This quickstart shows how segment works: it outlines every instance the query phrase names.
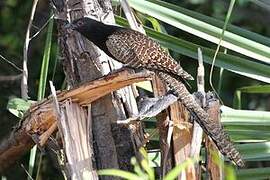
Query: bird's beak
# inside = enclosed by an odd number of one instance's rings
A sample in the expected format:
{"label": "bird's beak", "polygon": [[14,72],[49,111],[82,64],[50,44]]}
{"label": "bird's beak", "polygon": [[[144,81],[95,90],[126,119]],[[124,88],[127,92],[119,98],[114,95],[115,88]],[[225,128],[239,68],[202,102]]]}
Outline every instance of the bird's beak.
{"label": "bird's beak", "polygon": [[74,24],[70,23],[69,23],[65,25],[64,28],[69,29],[70,29],[74,30],[76,27]]}

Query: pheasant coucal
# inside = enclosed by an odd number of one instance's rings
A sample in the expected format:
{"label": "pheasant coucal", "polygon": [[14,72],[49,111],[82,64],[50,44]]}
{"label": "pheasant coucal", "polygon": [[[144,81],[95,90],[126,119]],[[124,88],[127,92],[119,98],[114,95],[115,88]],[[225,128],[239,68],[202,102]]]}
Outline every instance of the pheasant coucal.
{"label": "pheasant coucal", "polygon": [[223,129],[221,125],[212,120],[208,114],[198,105],[192,95],[190,94],[181,80],[193,80],[192,76],[185,72],[182,68],[166,51],[162,49],[158,43],[139,32],[126,28],[111,25],[107,25],[92,19],[85,17],[74,21],[70,26],[73,30],[76,30],[106,53],[107,55],[129,67],[134,68],[144,68],[155,72],[170,88],[189,111],[197,117],[196,120],[207,135],[211,138],[218,148],[220,152],[234,162],[237,166],[242,167],[244,163],[239,152],[235,148],[226,132]]}

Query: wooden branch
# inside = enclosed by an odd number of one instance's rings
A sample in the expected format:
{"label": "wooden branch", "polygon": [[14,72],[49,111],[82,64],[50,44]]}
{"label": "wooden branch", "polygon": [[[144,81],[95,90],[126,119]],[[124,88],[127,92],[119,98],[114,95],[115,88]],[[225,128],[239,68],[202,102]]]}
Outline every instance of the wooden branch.
{"label": "wooden branch", "polygon": [[[171,106],[171,117],[173,121],[174,126],[173,139],[173,147],[175,162],[175,166],[182,164],[183,162],[189,158],[190,158],[191,135],[192,131],[191,126],[188,121],[189,117],[189,113],[186,109],[180,102],[177,102],[172,105]],[[194,180],[195,178],[194,168],[192,165],[183,171],[181,173],[178,177],[179,180],[183,179]]]}
{"label": "wooden branch", "polygon": [[55,89],[51,81],[50,84],[52,94],[54,109],[55,114],[57,114],[57,122],[59,130],[63,144],[67,160],[66,165],[68,167],[69,171],[68,177],[71,177],[72,180],[81,180],[85,179],[98,180],[97,170],[93,168],[92,159],[94,158],[93,147],[92,145],[93,143],[92,139],[89,138],[92,132],[90,123],[92,123],[91,116],[91,105],[88,105],[88,111],[87,111],[77,103],[73,102],[69,99],[65,100],[65,103],[60,107],[56,96]]}
{"label": "wooden branch", "polygon": [[22,74],[17,74],[19,75],[11,75],[3,76],[5,75],[0,76],[0,82],[7,81],[13,81],[20,80],[22,76]]}
{"label": "wooden branch", "polygon": [[[223,162],[219,160],[222,156],[215,145],[209,137],[208,139],[207,137],[205,145],[206,143],[207,162],[207,173],[209,177],[209,179],[220,180],[224,179],[223,166]],[[213,120],[216,120],[216,123],[220,123],[220,104],[218,100],[217,99],[213,100],[213,98],[209,103],[207,112]]]}
{"label": "wooden branch", "polygon": [[[200,93],[201,97],[199,98],[200,102],[202,108],[205,108],[206,101],[205,94],[205,82],[204,77],[205,79],[205,73],[204,69],[202,52],[200,48],[198,48],[198,59],[197,78],[197,92]],[[195,157],[195,158],[200,156],[200,152],[203,136],[203,131],[199,124],[195,121],[194,120],[192,139],[191,144],[190,157]],[[201,179],[200,174],[201,176],[200,170],[201,170],[198,162],[194,166],[194,171],[196,178],[197,179]]]}
{"label": "wooden branch", "polygon": [[[175,103],[171,108],[171,115],[174,122],[175,129],[173,137],[174,148],[174,152],[176,165],[180,164],[187,159],[191,157],[193,158],[197,158],[199,157],[203,133],[202,129],[196,121],[194,121],[193,129],[190,128],[188,122],[189,117],[186,109],[179,103]],[[198,48],[198,58],[197,81],[197,88],[198,92],[202,94],[203,98],[200,98],[201,102],[201,105],[204,109],[205,105],[205,101],[204,78],[204,69],[203,62],[202,53],[200,48]],[[177,177],[179,179],[187,179],[191,180],[200,179],[200,169],[198,164],[191,165]]]}
{"label": "wooden branch", "polygon": [[[136,102],[130,87],[128,87],[114,93],[103,97],[91,105],[92,121],[92,130],[94,145],[95,160],[97,169],[112,168],[119,168],[125,170],[131,170],[132,166],[130,162],[130,158],[135,155],[135,151],[137,151],[138,147],[135,143],[141,146],[143,139],[143,133],[137,134],[143,130],[137,131],[137,127],[141,127],[138,122],[136,126],[131,127],[121,126],[113,124],[119,119],[124,119],[129,117],[138,112]],[[114,61],[92,43],[75,31],[68,34],[64,24],[58,23],[60,54],[68,84],[72,87],[76,86],[80,83],[98,78],[108,73],[114,69],[118,69],[123,65]],[[63,11],[62,16],[60,15],[64,19],[71,21],[86,16],[95,19],[100,20],[104,23],[114,24],[114,17],[110,0],[64,0],[63,4],[60,0],[58,1],[53,1],[59,3],[60,8],[57,8],[60,13]],[[99,179],[113,179],[113,177],[103,176]]]}
{"label": "wooden branch", "polygon": [[[52,97],[48,97],[48,98],[31,106],[31,107],[25,115],[23,119],[15,128],[8,137],[3,140],[0,145],[0,172],[11,165],[17,160],[34,145],[34,143],[31,137],[37,135],[39,138],[44,133],[49,129],[55,124],[55,115],[53,112]],[[152,73],[140,73],[132,74],[125,70],[122,70],[101,78],[97,80],[85,83],[78,87],[68,91],[58,92],[57,95],[57,99],[59,100],[60,106],[64,103],[66,99],[70,99],[72,102],[76,102],[82,106],[85,106],[107,94],[118,89],[132,84],[138,82],[144,81],[151,80]],[[38,139],[41,140],[44,142],[44,139]],[[48,135],[44,136],[48,138]]]}
{"label": "wooden branch", "polygon": [[[159,136],[161,156],[161,166],[160,177],[164,177],[166,173],[170,171],[172,169],[173,165],[173,156],[172,149],[170,145],[171,142],[168,142],[170,138],[171,140],[171,134],[168,134],[169,128],[173,128],[168,126],[172,124],[169,116],[169,110],[167,110],[157,115],[157,127],[159,131]],[[157,77],[159,76],[155,76],[153,83],[153,90],[156,97],[164,95],[166,92],[166,87],[164,83]]]}
{"label": "wooden branch", "polygon": [[26,34],[23,51],[23,70],[21,82],[21,95],[23,99],[27,100],[28,98],[28,70],[27,66],[28,60],[28,51],[30,39],[30,33],[32,25],[32,21],[33,22],[36,9],[38,2],[38,0],[34,0],[33,3],[32,7],[31,14],[28,25],[27,29]]}

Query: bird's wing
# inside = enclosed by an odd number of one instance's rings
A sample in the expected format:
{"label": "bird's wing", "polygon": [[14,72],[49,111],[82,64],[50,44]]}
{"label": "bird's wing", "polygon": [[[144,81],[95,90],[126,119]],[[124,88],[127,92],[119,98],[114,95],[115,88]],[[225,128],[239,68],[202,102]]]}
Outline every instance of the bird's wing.
{"label": "bird's wing", "polygon": [[136,68],[141,67],[141,63],[136,53],[133,48],[130,47],[128,42],[126,42],[125,38],[124,40],[125,36],[121,36],[120,34],[114,34],[109,36],[107,42],[106,40],[106,45],[108,50],[113,56],[116,60],[122,63],[126,66],[133,67],[131,68]]}
{"label": "bird's wing", "polygon": [[134,66],[134,68],[139,67],[143,67],[150,70],[154,70],[166,72],[172,74],[179,76],[184,79],[189,79],[187,80],[193,79],[192,76],[182,69],[182,67],[164,50],[160,47],[158,43],[139,32],[131,30],[123,29],[125,30],[120,30],[109,36],[106,42],[108,49],[113,56],[118,60],[127,65],[131,67]]}

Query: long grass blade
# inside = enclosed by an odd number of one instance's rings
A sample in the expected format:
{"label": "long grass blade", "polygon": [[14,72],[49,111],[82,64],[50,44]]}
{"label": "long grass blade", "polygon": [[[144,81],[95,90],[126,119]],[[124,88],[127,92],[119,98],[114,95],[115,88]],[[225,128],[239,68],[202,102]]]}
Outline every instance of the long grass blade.
{"label": "long grass blade", "polygon": [[[221,53],[219,53],[216,60],[216,66],[221,67],[225,69],[245,76],[265,82],[270,83],[270,66],[265,64],[252,61],[239,57],[232,55]],[[169,35],[154,31],[152,28],[144,27],[148,35],[153,38],[157,40],[161,45],[181,54],[185,55],[189,57],[194,58],[193,60],[197,60],[197,50],[199,47],[202,49],[204,62],[211,64],[212,62],[212,58],[214,55],[214,50],[208,48],[200,47],[199,45],[177,38]],[[125,19],[119,17],[115,17],[118,24],[124,26],[128,26],[128,25]]]}
{"label": "long grass blade", "polygon": [[[44,52],[43,55],[42,64],[41,68],[39,85],[38,92],[37,100],[41,100],[45,95],[46,86],[48,70],[49,62],[50,58],[51,46],[51,42],[53,26],[53,19],[49,22],[46,39]],[[32,177],[34,167],[35,165],[35,160],[37,151],[37,147],[36,145],[31,149],[30,153],[29,166],[29,173]],[[37,175],[38,177],[38,172]]]}
{"label": "long grass blade", "polygon": [[[147,14],[156,18],[171,25],[183,30],[199,37],[212,42],[218,44],[220,35],[222,31],[222,29],[207,22],[198,19],[184,13],[185,12],[177,11],[173,9],[167,7],[171,4],[156,0],[129,0],[130,6],[139,11],[143,13]],[[234,32],[226,31],[224,35],[224,40],[221,45],[229,49],[237,52],[246,56],[248,56],[266,63],[270,65],[270,48],[267,46],[254,40],[251,40]]]}
{"label": "long grass blade", "polygon": [[232,13],[233,8],[235,3],[235,0],[231,0],[230,3],[228,11],[226,17],[225,21],[221,34],[218,44],[218,45],[215,52],[211,66],[209,78],[209,83],[211,87],[216,94],[219,99],[220,99],[220,98],[213,84],[212,77],[213,79],[213,73],[214,67],[218,53],[222,42],[224,38],[225,31],[227,27],[227,25],[229,21],[230,17]]}

